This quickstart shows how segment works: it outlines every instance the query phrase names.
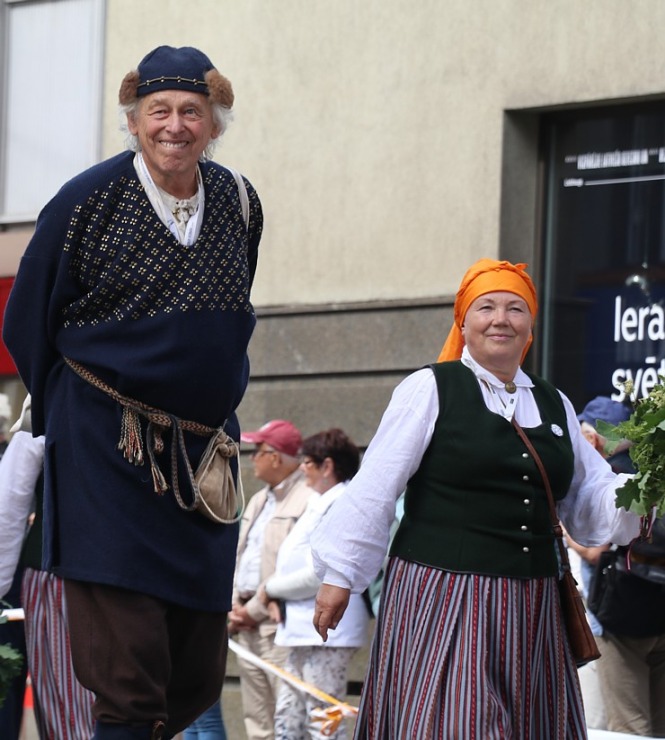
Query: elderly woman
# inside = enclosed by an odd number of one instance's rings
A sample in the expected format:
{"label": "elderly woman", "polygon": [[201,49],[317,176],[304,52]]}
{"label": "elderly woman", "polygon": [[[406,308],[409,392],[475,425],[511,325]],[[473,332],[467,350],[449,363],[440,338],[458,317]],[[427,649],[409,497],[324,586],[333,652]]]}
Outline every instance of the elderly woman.
{"label": "elderly woman", "polygon": [[397,387],[359,472],[311,537],[315,566],[324,583],[317,596],[314,623],[324,640],[340,621],[350,592],[362,591],[381,566],[397,498],[406,486],[405,513],[394,540],[355,736],[362,739],[409,738],[484,740],[507,737],[533,740],[587,737],[577,670],[563,627],[557,588],[557,556],[544,486],[535,462],[510,421],[515,416],[544,462],[562,521],[573,538],[587,545],[629,541],[639,532],[639,518],[615,507],[615,490],[624,482],[585,440],[570,401],[553,386],[519,368],[531,343],[537,304],[536,289],[522,264],[482,259],[467,271],[456,297],[453,327],[437,364],[412,374]]}
{"label": "elderly woman", "polygon": [[[302,444],[302,467],[308,485],[320,495],[310,498],[307,508],[280,547],[275,573],[265,584],[266,599],[281,600],[285,608],[285,618],[279,625],[274,643],[289,648],[286,670],[330,695],[343,699],[346,693],[347,669],[353,654],[367,642],[368,611],[361,596],[357,594],[351,596],[349,606],[335,634],[324,644],[312,625],[315,596],[320,582],[313,569],[309,540],[311,533],[329,508],[345,490],[347,483],[357,472],[359,464],[359,450],[342,430],[333,428],[308,437]],[[345,727],[341,727],[332,735],[325,735],[310,719],[312,710],[321,706],[320,701],[283,683],[278,696],[275,717],[275,740],[322,740],[327,737],[343,740],[346,736]],[[280,621],[278,610],[274,617]]]}

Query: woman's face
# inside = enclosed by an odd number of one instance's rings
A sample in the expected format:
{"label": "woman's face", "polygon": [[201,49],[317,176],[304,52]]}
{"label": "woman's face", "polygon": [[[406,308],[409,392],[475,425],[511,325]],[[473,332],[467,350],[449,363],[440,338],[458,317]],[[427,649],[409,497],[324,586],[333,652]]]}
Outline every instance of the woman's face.
{"label": "woman's face", "polygon": [[526,301],[514,293],[502,291],[484,294],[471,303],[465,317],[462,332],[466,346],[475,361],[504,381],[512,380],[520,362],[522,354],[530,338],[532,329],[532,318]]}
{"label": "woman's face", "polygon": [[301,465],[307,485],[319,493],[324,493],[332,487],[336,482],[333,470],[332,462],[330,458],[326,458],[323,462],[319,463],[306,455],[302,459]]}
{"label": "woman's face", "polygon": [[318,490],[318,486],[323,477],[322,465],[308,456],[304,456],[301,465],[307,485],[314,490]]}

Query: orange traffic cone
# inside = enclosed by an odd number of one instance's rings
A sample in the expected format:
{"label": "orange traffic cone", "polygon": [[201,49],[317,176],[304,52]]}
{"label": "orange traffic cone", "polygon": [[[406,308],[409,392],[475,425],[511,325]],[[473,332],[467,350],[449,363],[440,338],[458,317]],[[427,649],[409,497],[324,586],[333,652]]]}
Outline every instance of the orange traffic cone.
{"label": "orange traffic cone", "polygon": [[26,681],[24,696],[24,709],[34,709],[34,704],[32,688],[31,679],[28,674]]}

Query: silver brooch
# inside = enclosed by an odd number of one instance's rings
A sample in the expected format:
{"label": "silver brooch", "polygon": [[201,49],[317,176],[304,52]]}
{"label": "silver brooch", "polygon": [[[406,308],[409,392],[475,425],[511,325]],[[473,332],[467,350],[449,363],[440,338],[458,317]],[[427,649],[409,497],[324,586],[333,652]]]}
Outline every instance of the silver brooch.
{"label": "silver brooch", "polygon": [[551,424],[551,429],[554,435],[558,437],[563,437],[564,433],[562,429],[559,425],[555,424]]}

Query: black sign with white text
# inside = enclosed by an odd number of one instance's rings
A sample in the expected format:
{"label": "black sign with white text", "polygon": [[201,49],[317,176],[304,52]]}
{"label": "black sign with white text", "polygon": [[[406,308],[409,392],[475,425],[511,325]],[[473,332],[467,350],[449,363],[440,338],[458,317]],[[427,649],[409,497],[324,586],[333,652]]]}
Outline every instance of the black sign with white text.
{"label": "black sign with white text", "polygon": [[631,378],[639,397],[647,393],[665,372],[665,163],[665,105],[660,103],[645,107],[629,106],[562,114],[548,120],[545,148],[548,164],[543,282],[541,359],[545,374],[569,396],[579,411],[593,395],[610,395],[617,400],[624,400],[621,383]]}

